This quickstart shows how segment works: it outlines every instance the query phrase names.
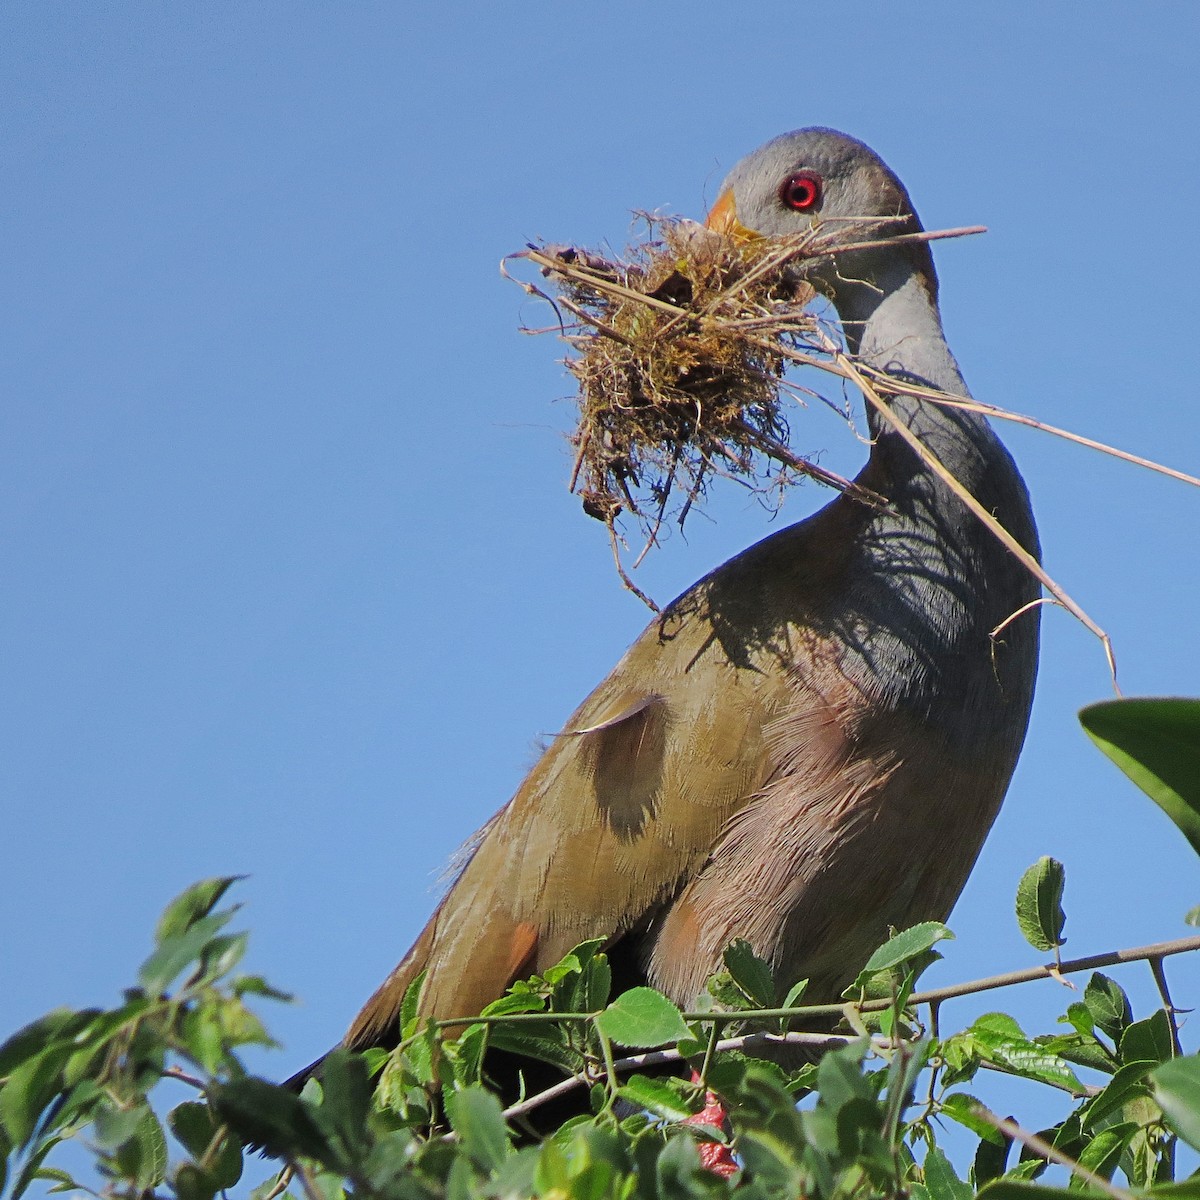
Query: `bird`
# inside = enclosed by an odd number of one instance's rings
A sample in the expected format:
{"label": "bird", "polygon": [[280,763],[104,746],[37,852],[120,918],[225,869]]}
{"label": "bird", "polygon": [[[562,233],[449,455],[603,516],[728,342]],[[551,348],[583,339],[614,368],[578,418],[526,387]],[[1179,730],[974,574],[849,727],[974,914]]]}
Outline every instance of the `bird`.
{"label": "bird", "polygon": [[[420,1014],[440,1019],[474,1016],[518,979],[543,971],[583,941],[601,938],[617,979],[652,986],[683,1006],[692,1003],[734,939],[742,938],[768,963],[781,990],[807,977],[807,999],[836,998],[891,931],[949,916],[1002,802],[1026,734],[1038,664],[1038,583],[892,427],[868,409],[870,452],[855,482],[888,499],[882,508],[841,493],[816,513],[764,538],[699,580],[658,614],[550,743],[510,801],[471,839],[462,866],[415,943],[354,1019],[341,1044],[352,1051],[396,1044],[402,998],[421,971]],[[836,130],[812,126],[776,137],[738,162],[722,185],[707,226],[735,237],[779,238],[819,227],[855,247],[809,265],[804,279],[831,300],[856,361],[902,383],[970,397],[942,330],[936,274],[928,242],[910,238],[864,246],[861,221],[869,218],[879,236],[918,233],[922,227],[902,181],[868,145]],[[899,420],[1035,558],[1041,551],[1028,491],[1010,454],[982,414],[937,405],[908,388],[890,401]]]}

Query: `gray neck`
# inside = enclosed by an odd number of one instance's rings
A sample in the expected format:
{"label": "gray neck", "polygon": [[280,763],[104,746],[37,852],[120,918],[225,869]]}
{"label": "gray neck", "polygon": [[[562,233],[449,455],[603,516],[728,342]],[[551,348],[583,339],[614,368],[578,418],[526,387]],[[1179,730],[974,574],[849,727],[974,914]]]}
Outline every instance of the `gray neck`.
{"label": "gray neck", "polygon": [[[850,350],[867,363],[884,372],[964,398],[971,396],[957,363],[946,342],[936,301],[936,282],[914,265],[902,264],[889,276],[877,277],[878,288],[860,282],[842,288],[836,300]],[[980,470],[996,452],[1005,453],[984,417],[903,395],[890,402],[895,412],[968,487],[977,477]],[[867,421],[879,455],[911,455],[898,436],[868,403]]]}
{"label": "gray neck", "polygon": [[[1001,690],[1021,697],[1011,714],[1015,729],[1023,729],[1036,652],[1036,619],[1011,635],[1008,654],[998,658],[991,650],[989,631],[1038,594],[1034,581],[869,403],[867,410],[874,446],[863,477],[890,498],[890,508],[870,518],[858,542],[860,556],[855,566],[862,624],[858,651],[864,680],[883,680],[892,699],[928,712],[939,708],[941,727],[968,742],[976,734],[974,700],[1002,681]],[[892,375],[964,398],[970,395],[943,334],[932,276],[909,264],[897,264],[891,281],[872,276],[877,288],[861,283],[840,286],[836,299],[849,347],[867,364]],[[976,498],[1030,550],[1037,553],[1037,538],[1026,489],[1009,454],[983,416],[900,394],[888,400],[895,414]],[[969,660],[973,670],[953,673]]]}
{"label": "gray neck", "polygon": [[932,282],[918,270],[905,270],[878,289],[863,284],[844,289],[837,299],[850,349],[872,365],[887,370],[896,368],[927,379],[943,390],[964,395],[968,393],[957,363],[946,343]]}

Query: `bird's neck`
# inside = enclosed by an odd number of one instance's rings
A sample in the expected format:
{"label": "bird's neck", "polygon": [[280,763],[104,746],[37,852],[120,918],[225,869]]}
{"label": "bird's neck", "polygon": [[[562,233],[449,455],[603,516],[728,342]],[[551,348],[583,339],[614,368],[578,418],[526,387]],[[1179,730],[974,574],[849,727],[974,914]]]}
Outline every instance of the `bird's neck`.
{"label": "bird's neck", "polygon": [[[969,399],[970,393],[945,338],[937,302],[937,283],[931,264],[926,269],[919,262],[898,264],[889,276],[877,276],[869,283],[846,284],[836,299],[849,349],[866,365],[911,384]],[[888,402],[896,415],[968,488],[998,455],[1008,456],[987,421],[978,414],[947,408],[915,395],[899,394]],[[912,457],[911,450],[871,404],[867,405],[867,421],[876,446],[875,457],[898,466]]]}
{"label": "bird's neck", "polygon": [[[1023,688],[1013,719],[1023,730],[1036,645],[1036,619],[1011,634],[1008,656],[1002,668],[988,633],[1038,595],[1037,583],[890,424],[867,405],[874,448],[859,479],[889,496],[890,506],[865,518],[852,571],[864,634],[857,673],[872,688],[882,679],[890,699],[929,715],[937,709],[940,726],[967,744],[978,735],[973,697],[986,695],[998,678],[1013,696]],[[965,398],[970,395],[943,336],[932,267],[928,275],[917,266],[891,281],[875,277],[838,293],[836,299],[849,347],[866,364],[903,382]],[[1013,460],[983,416],[943,405],[899,389],[885,397],[896,418],[1035,556],[1039,544],[1027,492]],[[954,674],[967,654],[975,674]]]}

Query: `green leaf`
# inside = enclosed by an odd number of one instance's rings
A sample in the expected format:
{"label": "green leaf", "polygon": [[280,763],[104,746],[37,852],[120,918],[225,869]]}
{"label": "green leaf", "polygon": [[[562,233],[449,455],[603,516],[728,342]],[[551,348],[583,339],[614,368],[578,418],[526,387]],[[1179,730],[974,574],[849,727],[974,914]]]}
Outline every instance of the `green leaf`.
{"label": "green leaf", "polygon": [[678,1008],[662,994],[648,987],[637,987],[623,993],[595,1018],[596,1025],[607,1038],[622,1045],[637,1048],[655,1047],[685,1039],[691,1036]]}
{"label": "green leaf", "polygon": [[212,939],[204,948],[201,958],[202,978],[208,982],[215,981],[231,972],[244,955],[249,935],[243,932],[230,935],[225,935]]}
{"label": "green leaf", "polygon": [[1064,1059],[1027,1038],[1015,1020],[1004,1013],[991,1013],[978,1018],[970,1028],[978,1053],[984,1059],[1021,1076],[1065,1089],[1076,1095],[1083,1095],[1087,1090]]}
{"label": "green leaf", "polygon": [[301,1155],[327,1162],[330,1149],[325,1136],[306,1103],[285,1089],[258,1078],[247,1076],[227,1083],[215,1092],[213,1103],[218,1115],[246,1144],[260,1146],[271,1156],[283,1158]]}
{"label": "green leaf", "polygon": [[940,1105],[941,1111],[983,1139],[997,1146],[1004,1146],[1007,1140],[1000,1130],[977,1114],[981,1104],[975,1097],[965,1093],[955,1093],[943,1098]]}
{"label": "green leaf", "polygon": [[461,1140],[463,1148],[474,1164],[485,1174],[492,1174],[512,1152],[512,1146],[502,1113],[502,1107],[497,1097],[480,1086],[471,1086],[448,1094],[445,1098],[446,1111],[452,1127]]}
{"label": "green leaf", "polygon": [[584,961],[578,978],[565,980],[556,988],[552,1006],[567,1011],[595,1012],[601,1009],[608,1003],[612,985],[612,972],[606,954],[594,953]]}
{"label": "green leaf", "polygon": [[105,1103],[98,1108],[93,1119],[93,1130],[96,1143],[102,1148],[114,1150],[134,1137],[147,1109],[141,1104],[128,1107],[120,1107],[110,1103]]}
{"label": "green leaf", "polygon": [[579,1051],[572,1047],[561,1027],[547,1023],[545,1026],[528,1024],[495,1024],[489,1032],[489,1046],[515,1054],[532,1057],[558,1067],[570,1075],[582,1067],[584,1061]]}
{"label": "green leaf", "polygon": [[1074,1033],[1069,1035],[1051,1036],[1039,1036],[1034,1043],[1047,1051],[1073,1064],[1087,1067],[1111,1075],[1119,1064],[1108,1049],[1093,1036]]}
{"label": "green leaf", "polygon": [[51,1194],[67,1191],[83,1191],[81,1184],[68,1172],[59,1168],[42,1166],[31,1177],[37,1181],[48,1182],[53,1185],[47,1189]]}
{"label": "green leaf", "polygon": [[1090,1037],[1095,1027],[1095,1019],[1091,1011],[1085,1003],[1077,1001],[1070,1004],[1064,1017],[1059,1019],[1062,1022],[1069,1023],[1081,1036]]}
{"label": "green leaf", "polygon": [[1194,1176],[1175,1183],[1159,1184],[1148,1189],[1147,1194],[1155,1200],[1200,1200],[1200,1179]]}
{"label": "green leaf", "polygon": [[1085,989],[1084,1000],[1096,1023],[1105,1034],[1117,1041],[1132,1018],[1131,1006],[1124,990],[1113,979],[1096,972],[1091,977]]}
{"label": "green leaf", "polygon": [[1132,1101],[1146,1096],[1150,1093],[1146,1078],[1155,1065],[1151,1062],[1125,1064],[1117,1070],[1102,1091],[1091,1098],[1078,1112],[1078,1118],[1085,1130],[1098,1130],[1100,1123]]}
{"label": "green leaf", "polygon": [[246,876],[239,875],[213,878],[196,883],[184,891],[169,904],[158,921],[155,933],[155,943],[160,945],[185,933],[199,920],[207,916],[231,886]]}
{"label": "green leaf", "polygon": [[343,1049],[338,1049],[327,1055],[322,1064],[321,1077],[324,1094],[324,1102],[320,1111],[322,1123],[326,1125],[338,1136],[345,1151],[353,1159],[361,1159],[367,1152],[366,1126],[371,1107],[372,1089],[365,1064],[360,1056]]}
{"label": "green leaf", "polygon": [[739,938],[734,940],[723,954],[723,960],[734,982],[754,1007],[769,1008],[774,1007],[776,1000],[775,982],[770,966],[762,959],[756,955],[751,945],[747,940]]}
{"label": "green leaf", "polygon": [[696,1144],[689,1136],[676,1135],[668,1140],[656,1159],[654,1186],[649,1195],[678,1200],[699,1200],[707,1196],[722,1196],[727,1194],[726,1185],[703,1167]]}
{"label": "green leaf", "polygon": [[990,1181],[1005,1174],[1012,1145],[1012,1140],[1002,1135],[998,1145],[981,1136],[974,1155],[971,1170],[971,1180],[977,1189],[982,1187]]}
{"label": "green leaf", "polygon": [[0,1045],[0,1079],[9,1076],[23,1063],[36,1056],[56,1041],[70,1039],[100,1014],[101,1010],[91,1009],[78,1012],[65,1007],[54,1010],[20,1029]]}
{"label": "green leaf", "polygon": [[1027,941],[1038,951],[1051,951],[1064,943],[1063,932],[1065,917],[1061,902],[1065,883],[1065,870],[1061,862],[1049,856],[1043,856],[1023,874],[1018,886],[1016,900],[1016,914],[1019,926]]}
{"label": "green leaf", "polygon": [[138,1111],[138,1121],[130,1137],[116,1150],[115,1161],[127,1179],[131,1181],[137,1192],[145,1192],[154,1188],[165,1179],[168,1162],[168,1157],[165,1136],[158,1118],[148,1106],[142,1106]]}
{"label": "green leaf", "polygon": [[601,951],[604,945],[604,939],[592,939],[576,946],[556,964],[545,971],[543,977],[547,983],[553,985],[573,974],[580,974],[586,964]]}
{"label": "green leaf", "polygon": [[945,1154],[938,1147],[931,1147],[926,1156],[923,1169],[925,1183],[931,1200],[972,1200],[973,1190],[969,1185],[959,1179]]}
{"label": "green leaf", "polygon": [[635,1074],[628,1077],[618,1089],[620,1097],[638,1109],[644,1109],[663,1119],[674,1122],[686,1120],[692,1115],[692,1108],[688,1102],[686,1092],[694,1092],[694,1088],[680,1080],[664,1078],[654,1078]]}
{"label": "green leaf", "polygon": [[486,1025],[477,1024],[468,1027],[458,1038],[451,1041],[443,1042],[442,1052],[453,1068],[455,1085],[460,1088],[481,1082],[483,1062],[489,1039],[489,1031]]}
{"label": "green leaf", "polygon": [[825,1053],[818,1064],[817,1081],[821,1104],[835,1111],[856,1099],[874,1099],[874,1089],[863,1073],[861,1063],[869,1048],[869,1042],[864,1038]]}
{"label": "green leaf", "polygon": [[173,1181],[174,1190],[179,1200],[213,1200],[220,1189],[207,1171],[193,1163],[183,1163],[175,1170]]}
{"label": "green leaf", "polygon": [[216,1190],[224,1190],[232,1187],[241,1179],[242,1159],[240,1147],[229,1136],[224,1136],[220,1148],[214,1153],[208,1154],[213,1142],[222,1128],[213,1111],[207,1104],[189,1101],[180,1104],[168,1114],[168,1124],[173,1134],[193,1158],[199,1160],[208,1155],[207,1168],[204,1172],[205,1180],[193,1180],[202,1190],[210,1181]]}
{"label": "green leaf", "polygon": [[1169,1016],[1165,1010],[1159,1009],[1148,1018],[1129,1025],[1120,1038],[1119,1053],[1123,1062],[1167,1062],[1175,1056]]}
{"label": "green leaf", "polygon": [[984,1013],[974,1021],[970,1029],[976,1036],[988,1042],[1002,1040],[1023,1042],[1028,1040],[1019,1023],[1009,1014],[1000,1012]]}
{"label": "green leaf", "polygon": [[483,1010],[481,1015],[487,1016],[542,1011],[546,1008],[546,997],[533,992],[524,993],[509,993],[488,1004]]}
{"label": "green leaf", "polygon": [[[41,1177],[43,1171],[49,1170],[42,1165],[48,1155],[63,1139],[54,1136],[46,1139],[26,1161],[13,1184],[8,1200],[18,1200],[35,1180]],[[60,1189],[56,1187],[49,1190],[56,1191]]]}
{"label": "green leaf", "polygon": [[[1138,1131],[1139,1127],[1133,1123],[1124,1123],[1102,1129],[1084,1148],[1077,1160],[1081,1166],[1106,1179],[1111,1179],[1120,1159],[1121,1153],[1131,1139]],[[1085,1184],[1078,1176],[1072,1176],[1069,1187],[1073,1190],[1080,1190]]]}
{"label": "green leaf", "polygon": [[1090,705],[1078,714],[1085,731],[1102,751],[1165,811],[1200,854],[1200,700],[1175,698],[1127,698]]}
{"label": "green leaf", "polygon": [[860,979],[868,975],[897,966],[924,953],[939,941],[953,939],[955,935],[941,922],[932,921],[919,924],[895,935],[873,953],[860,973]]}
{"label": "green leaf", "polygon": [[69,1054],[69,1046],[52,1045],[47,1049],[27,1060],[14,1070],[0,1089],[0,1121],[14,1146],[19,1148],[29,1139],[46,1107],[60,1090],[62,1066]]}
{"label": "green leaf", "polygon": [[1170,1125],[1193,1149],[1200,1149],[1200,1056],[1190,1055],[1171,1060],[1157,1067],[1150,1076],[1154,1097],[1162,1109]]}
{"label": "green leaf", "polygon": [[201,918],[191,923],[184,932],[165,938],[141,966],[138,978],[143,989],[153,995],[158,995],[191,963],[198,960],[217,933],[231,918],[234,913],[230,911]]}
{"label": "green leaf", "polygon": [[[1007,1177],[1001,1177],[986,1184],[977,1194],[977,1200],[1064,1200],[1067,1194],[1064,1189]],[[1072,1200],[1081,1195],[1106,1200],[1106,1194],[1086,1187],[1071,1193]],[[1029,1168],[1036,1167],[1037,1163],[1029,1163]]]}

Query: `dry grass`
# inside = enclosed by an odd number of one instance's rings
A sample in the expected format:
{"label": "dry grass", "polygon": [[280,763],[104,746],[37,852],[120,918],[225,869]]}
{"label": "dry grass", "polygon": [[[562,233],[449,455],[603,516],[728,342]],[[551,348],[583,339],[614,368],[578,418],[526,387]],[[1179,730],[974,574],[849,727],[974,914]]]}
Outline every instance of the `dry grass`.
{"label": "dry grass", "polygon": [[[585,510],[607,526],[618,572],[625,585],[652,608],[658,608],[631,580],[621,560],[617,518],[626,513],[639,522],[649,550],[668,515],[682,522],[715,476],[734,478],[765,497],[803,473],[872,505],[886,505],[886,498],[828,472],[789,449],[784,403],[799,391],[784,375],[788,364],[821,369],[857,388],[878,415],[1044,586],[1050,596],[1036,602],[1060,604],[1100,639],[1118,695],[1112,640],[892,412],[889,401],[900,394],[1027,425],[1198,487],[1200,478],[1021,414],[894,377],[854,358],[805,306],[815,293],[803,282],[804,263],[865,247],[949,238],[985,232],[978,226],[877,237],[878,220],[853,221],[864,240],[848,240],[846,224],[789,239],[734,242],[683,219],[648,219],[653,237],[618,260],[571,247],[533,246],[515,256],[538,266],[552,290],[518,280],[523,289],[553,305],[560,321],[554,328],[573,349],[566,365],[579,381],[579,425],[572,439],[577,453],[570,487],[581,494]],[[994,637],[1031,606],[1009,615],[993,632]]]}
{"label": "dry grass", "polygon": [[716,477],[732,478],[767,498],[801,474],[880,500],[790,450],[785,403],[798,392],[784,375],[793,351],[829,341],[805,306],[815,293],[799,277],[798,262],[822,253],[816,232],[797,239],[739,242],[716,234],[687,220],[651,220],[652,240],[632,249],[625,259],[610,259],[576,248],[532,247],[518,256],[538,265],[554,292],[524,282],[523,287],[553,304],[559,317],[558,331],[573,349],[565,364],[579,382],[579,423],[572,440],[577,453],[570,487],[581,495],[585,511],[608,526],[622,580],[649,603],[629,579],[620,560],[616,521],[623,513],[637,521],[649,549],[667,518],[682,523]]}

